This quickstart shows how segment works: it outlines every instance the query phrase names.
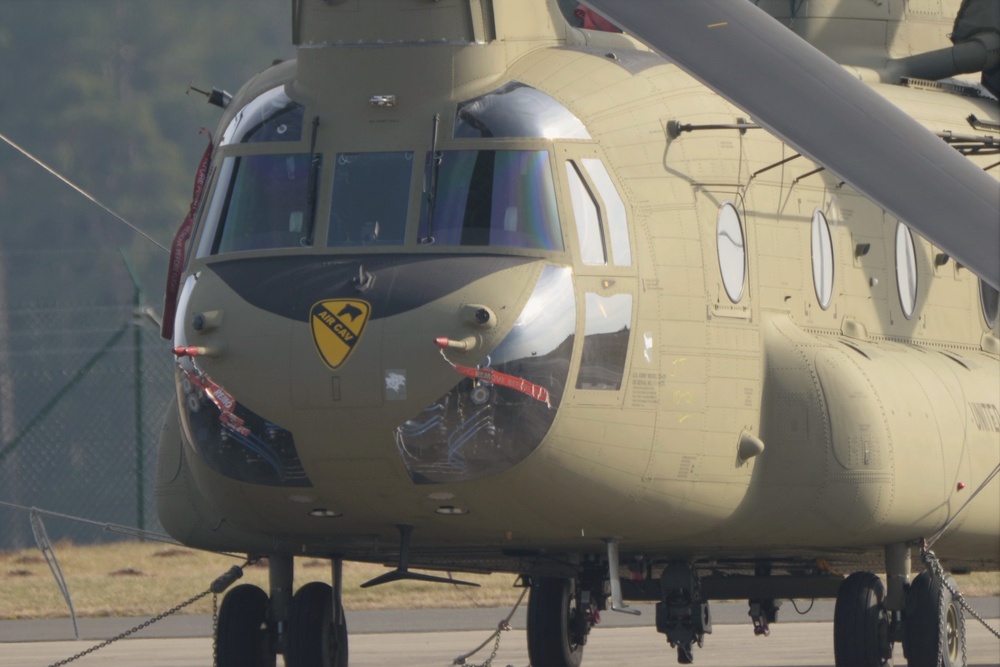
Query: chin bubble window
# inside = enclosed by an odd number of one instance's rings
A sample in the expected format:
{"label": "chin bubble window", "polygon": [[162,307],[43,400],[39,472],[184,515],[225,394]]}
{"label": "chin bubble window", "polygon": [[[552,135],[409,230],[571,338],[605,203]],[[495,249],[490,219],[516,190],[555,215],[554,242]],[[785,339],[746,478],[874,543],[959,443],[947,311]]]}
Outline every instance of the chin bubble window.
{"label": "chin bubble window", "polygon": [[474,368],[444,357],[440,362],[450,364],[455,372],[455,385],[437,400],[396,428],[395,439],[399,453],[414,483],[419,484],[453,483],[478,479],[508,470],[528,457],[541,443],[554,422],[565,387],[575,339],[576,309],[571,271],[567,267],[547,266],[542,272],[534,291],[508,334],[492,352],[481,358]]}

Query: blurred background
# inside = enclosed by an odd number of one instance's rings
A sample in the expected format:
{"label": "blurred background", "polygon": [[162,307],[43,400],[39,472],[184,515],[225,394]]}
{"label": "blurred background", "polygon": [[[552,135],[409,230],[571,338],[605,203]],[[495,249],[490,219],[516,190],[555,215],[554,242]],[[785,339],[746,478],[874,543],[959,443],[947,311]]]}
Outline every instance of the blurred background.
{"label": "blurred background", "polygon": [[[0,140],[0,501],[160,532],[154,502],[156,447],[164,411],[172,395],[172,363],[168,345],[144,310],[161,313],[168,254],[5,143]],[[207,142],[198,129],[215,130],[221,112],[187,87],[233,91],[275,59],[292,58],[289,0],[260,0],[3,0],[0,4],[0,133],[48,164],[167,248],[189,207],[194,172]],[[0,506],[0,550],[34,545],[28,514]],[[46,517],[45,524],[51,539],[86,543],[123,537],[83,524]]]}

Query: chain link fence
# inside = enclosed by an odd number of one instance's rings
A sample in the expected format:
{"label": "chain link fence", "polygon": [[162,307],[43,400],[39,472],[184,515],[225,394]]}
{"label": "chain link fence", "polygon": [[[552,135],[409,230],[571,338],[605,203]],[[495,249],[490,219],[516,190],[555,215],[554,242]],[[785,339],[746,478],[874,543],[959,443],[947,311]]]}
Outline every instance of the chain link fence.
{"label": "chain link fence", "polygon": [[[140,311],[138,297],[124,303],[12,303],[9,278],[6,303],[0,297],[0,501],[93,520],[162,533],[155,510],[156,449],[163,417],[173,392],[173,369],[169,343],[160,338],[157,325]],[[0,505],[0,551],[34,546],[28,513]],[[86,543],[122,539],[122,535],[65,519],[45,518],[50,539]]]}

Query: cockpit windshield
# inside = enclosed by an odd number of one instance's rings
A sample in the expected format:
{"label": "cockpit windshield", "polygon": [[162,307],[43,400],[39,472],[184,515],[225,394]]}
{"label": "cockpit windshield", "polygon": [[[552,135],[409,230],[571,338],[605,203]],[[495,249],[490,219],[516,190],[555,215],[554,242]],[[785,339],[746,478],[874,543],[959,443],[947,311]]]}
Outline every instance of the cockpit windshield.
{"label": "cockpit windshield", "polygon": [[502,246],[559,251],[563,249],[556,199],[548,152],[543,150],[468,150],[441,152],[436,181],[437,186],[432,215],[428,215],[428,206],[422,212],[419,238],[438,245],[485,246]]}
{"label": "cockpit windshield", "polygon": [[304,153],[256,155],[224,158],[223,177],[229,172],[233,172],[228,189],[220,188],[212,208],[221,207],[219,229],[211,252],[220,253],[268,248],[297,247],[308,243],[308,223],[310,154]]}
{"label": "cockpit windshield", "polygon": [[404,241],[413,164],[413,152],[376,152],[372,153],[339,153],[335,165],[328,246],[399,245]]}

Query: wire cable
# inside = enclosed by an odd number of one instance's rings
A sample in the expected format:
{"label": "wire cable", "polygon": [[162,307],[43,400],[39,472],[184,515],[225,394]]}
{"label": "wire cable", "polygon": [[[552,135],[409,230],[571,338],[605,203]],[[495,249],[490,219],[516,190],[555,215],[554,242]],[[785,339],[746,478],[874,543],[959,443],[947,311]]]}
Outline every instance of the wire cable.
{"label": "wire cable", "polygon": [[83,189],[72,182],[50,166],[2,133],[0,133],[0,139],[9,145],[52,175],[95,204],[121,222],[165,252],[170,253],[169,249],[137,226],[126,219]]}

